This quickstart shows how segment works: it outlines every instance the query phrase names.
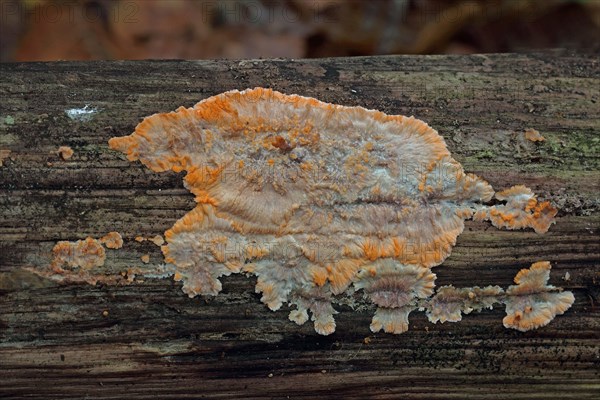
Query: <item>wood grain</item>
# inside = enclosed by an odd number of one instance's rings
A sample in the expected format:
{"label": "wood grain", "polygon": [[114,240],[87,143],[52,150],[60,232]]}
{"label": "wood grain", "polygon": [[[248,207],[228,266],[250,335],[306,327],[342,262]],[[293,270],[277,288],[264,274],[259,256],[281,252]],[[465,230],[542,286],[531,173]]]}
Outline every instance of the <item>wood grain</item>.
{"label": "wood grain", "polygon": [[[0,64],[0,149],[12,150],[0,170],[0,398],[233,398],[464,399],[535,398],[592,399],[600,390],[600,135],[600,54],[557,51],[547,53],[461,56],[399,56],[301,60],[90,62]],[[410,330],[403,335],[373,334],[368,329],[373,309],[358,299],[357,310],[341,305],[336,334],[319,337],[309,324],[299,327],[287,320],[287,311],[270,312],[260,302],[252,280],[240,276],[224,278],[224,292],[213,300],[189,299],[172,280],[151,279],[125,286],[57,285],[22,268],[50,263],[50,250],[57,241],[99,237],[114,229],[122,234],[126,244],[120,251],[107,250],[106,271],[141,265],[140,256],[149,253],[153,264],[161,262],[160,248],[149,242],[137,243],[134,236],[161,234],[194,206],[193,197],[183,187],[180,173],[156,174],[108,149],[108,138],[128,134],[144,116],[186,106],[220,92],[259,86],[313,97],[329,102],[377,109],[390,114],[415,115],[439,131],[457,160],[499,190],[522,183],[560,208],[557,223],[543,236],[530,231],[501,231],[485,223],[469,222],[451,256],[435,270],[438,285],[509,285],[517,271],[540,259],[552,261],[551,283],[575,292],[575,306],[546,327],[525,334],[503,328],[501,308],[466,316],[461,323],[430,325],[423,313],[412,313]],[[89,121],[72,121],[64,111],[88,105],[98,110]],[[523,139],[525,128],[536,128],[547,140],[536,144]],[[64,161],[54,152],[63,144],[76,151],[72,159]]]}

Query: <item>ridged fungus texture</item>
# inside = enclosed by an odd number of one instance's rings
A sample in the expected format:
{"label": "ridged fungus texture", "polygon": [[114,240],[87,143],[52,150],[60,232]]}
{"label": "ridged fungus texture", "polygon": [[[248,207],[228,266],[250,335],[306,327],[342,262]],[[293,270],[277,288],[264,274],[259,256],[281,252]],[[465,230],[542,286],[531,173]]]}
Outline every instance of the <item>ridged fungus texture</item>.
{"label": "ridged fungus texture", "polygon": [[574,295],[569,291],[565,291],[547,284],[550,276],[550,263],[546,261],[533,263],[530,269],[524,269],[519,272],[514,279],[515,285],[511,286],[506,290],[507,298],[505,302],[507,315],[503,320],[504,327],[526,331],[547,325],[557,315],[561,315],[570,308],[574,301]]}
{"label": "ridged fungus texture", "polygon": [[549,227],[553,222],[557,211],[548,201],[544,202],[539,202],[533,192],[528,188],[522,185],[519,185],[495,194],[495,199],[506,202],[506,204],[480,208],[473,216],[473,220],[488,220],[495,226],[499,228],[515,229],[531,227],[538,233],[544,233],[548,231]]}
{"label": "ridged fungus texture", "polygon": [[[144,119],[130,136],[111,138],[110,147],[127,155],[130,161],[139,160],[154,172],[185,171],[184,185],[195,197],[196,207],[176,222],[165,234],[166,243],[161,247],[167,268],[189,296],[216,296],[221,289],[220,277],[236,273],[254,274],[257,278],[256,292],[270,309],[276,310],[286,303],[296,307],[288,317],[299,325],[311,318],[318,333],[329,334],[335,330],[333,301],[337,295],[360,290],[378,307],[370,328],[398,334],[407,330],[409,313],[433,293],[435,276],[430,270],[447,259],[468,218],[490,220],[495,226],[511,229],[531,227],[540,233],[547,230],[556,212],[548,202],[539,203],[532,191],[520,185],[497,194],[498,205],[486,206],[495,194],[491,186],[477,176],[465,173],[461,165],[452,158],[443,139],[436,131],[418,119],[371,110],[330,104],[311,98],[284,94],[268,89],[257,88],[240,92],[236,90],[205,99],[191,108],[180,107],[174,112],[153,115]],[[430,319],[458,320],[457,313],[479,308],[472,300],[429,312]],[[486,299],[488,289],[473,289],[477,299]],[[448,289],[447,297],[461,297]]]}
{"label": "ridged fungus texture", "polygon": [[401,333],[408,330],[408,317],[410,312],[414,310],[418,300],[429,298],[434,292],[435,282],[435,276],[430,269],[414,265],[403,265],[390,258],[384,258],[365,265],[354,278],[354,288],[363,290],[371,301],[378,307],[371,323],[371,331],[376,332],[382,329],[386,332],[393,333]]}
{"label": "ridged fungus texture", "polygon": [[478,311],[485,308],[492,308],[496,303],[505,305],[507,315],[503,320],[503,326],[525,332],[547,325],[557,315],[561,315],[571,307],[574,301],[574,297],[572,293],[547,284],[550,276],[550,262],[546,261],[535,262],[529,269],[522,269],[516,276],[514,280],[517,285],[509,286],[505,291],[497,286],[462,288],[458,289],[451,286],[444,286],[439,288],[434,296],[421,304],[425,309],[430,322],[459,322],[462,318],[462,314],[468,314],[474,310]]}
{"label": "ridged fungus texture", "polygon": [[498,286],[489,286],[482,288],[478,287],[466,288],[456,288],[451,285],[440,287],[435,295],[427,303],[427,314],[429,321],[433,323],[456,322],[461,321],[463,314],[469,314],[474,310],[479,311],[485,308],[492,309],[494,304],[500,301],[500,296],[504,293],[503,289]]}

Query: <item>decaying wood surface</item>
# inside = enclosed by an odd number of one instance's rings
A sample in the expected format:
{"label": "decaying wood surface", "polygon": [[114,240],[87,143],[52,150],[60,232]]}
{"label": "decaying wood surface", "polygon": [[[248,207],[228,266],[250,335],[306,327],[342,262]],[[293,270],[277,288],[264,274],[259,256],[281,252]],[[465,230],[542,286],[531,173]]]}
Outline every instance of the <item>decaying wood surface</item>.
{"label": "decaying wood surface", "polygon": [[[600,390],[600,155],[600,63],[598,54],[559,51],[529,55],[407,56],[304,60],[91,62],[4,64],[0,66],[0,150],[11,150],[0,169],[0,398],[337,398],[359,399],[508,398],[594,398]],[[502,231],[486,223],[469,222],[451,256],[435,270],[438,285],[466,286],[496,284],[507,287],[518,270],[538,260],[552,261],[551,284],[574,291],[574,307],[542,329],[523,333],[503,328],[501,308],[466,316],[461,323],[430,324],[423,313],[411,313],[411,329],[403,335],[373,334],[368,330],[373,308],[340,306],[336,333],[326,337],[317,335],[310,324],[299,327],[287,319],[287,311],[269,312],[253,291],[254,282],[242,276],[224,278],[224,291],[213,300],[189,299],[171,279],[148,279],[125,286],[58,285],[26,271],[22,267],[48,264],[56,241],[100,237],[113,230],[121,233],[126,243],[121,250],[107,250],[106,268],[116,270],[143,265],[139,257],[148,253],[152,264],[163,260],[159,248],[150,242],[135,242],[134,237],[161,234],[194,206],[193,196],[182,187],[182,174],[155,173],[107,148],[108,138],[129,134],[142,117],[189,105],[225,90],[263,86],[343,105],[359,105],[393,114],[414,115],[436,128],[445,139],[455,159],[499,190],[523,183],[560,208],[556,224],[544,236],[528,231]],[[547,140],[536,143],[525,139],[525,129],[537,129]],[[75,150],[73,157],[65,161],[55,152],[62,144]],[[94,113],[70,117],[67,111],[86,107]]]}

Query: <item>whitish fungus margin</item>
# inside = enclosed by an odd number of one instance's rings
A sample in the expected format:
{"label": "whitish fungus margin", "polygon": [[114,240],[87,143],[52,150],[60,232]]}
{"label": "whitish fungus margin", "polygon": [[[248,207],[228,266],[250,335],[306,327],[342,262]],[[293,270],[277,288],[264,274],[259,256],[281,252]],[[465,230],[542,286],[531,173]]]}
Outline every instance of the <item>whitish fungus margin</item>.
{"label": "whitish fungus margin", "polygon": [[[175,112],[155,114],[144,119],[130,136],[111,138],[110,147],[127,155],[130,161],[138,160],[155,172],[186,171],[184,186],[194,194],[197,205],[164,234],[166,242],[161,248],[167,264],[146,276],[173,275],[189,296],[216,296],[222,288],[219,278],[236,272],[257,275],[256,291],[269,309],[276,310],[286,303],[295,306],[288,318],[300,325],[311,319],[318,334],[331,334],[335,329],[333,301],[339,296],[361,290],[377,307],[370,329],[396,333],[407,331],[409,313],[416,309],[425,310],[431,322],[458,321],[467,313],[504,302],[507,308],[506,327],[524,330],[540,327],[572,305],[572,294],[545,284],[529,285],[526,276],[546,278],[536,267],[519,275],[517,285],[504,291],[496,286],[457,289],[447,285],[434,294],[435,274],[430,270],[448,258],[466,219],[489,220],[495,226],[508,229],[532,228],[539,233],[547,232],[557,211],[547,202],[539,202],[531,190],[520,185],[498,193],[483,179],[467,173],[451,156],[442,137],[428,125],[415,118],[325,103],[315,99],[258,88],[240,92],[235,90],[205,99],[191,108],[179,107]],[[499,203],[492,206],[484,204],[495,196]]]}

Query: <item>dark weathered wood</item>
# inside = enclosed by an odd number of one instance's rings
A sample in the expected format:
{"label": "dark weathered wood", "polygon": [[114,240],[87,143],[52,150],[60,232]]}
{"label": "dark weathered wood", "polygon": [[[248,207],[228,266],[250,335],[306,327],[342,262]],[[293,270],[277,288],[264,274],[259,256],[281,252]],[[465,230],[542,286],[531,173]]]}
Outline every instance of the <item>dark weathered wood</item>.
{"label": "dark weathered wood", "polygon": [[[594,398],[600,390],[600,240],[600,105],[599,55],[562,52],[540,54],[406,57],[297,60],[122,62],[4,64],[0,66],[0,148],[13,151],[0,170],[0,397],[11,398],[337,398],[361,399],[422,398]],[[125,248],[108,253],[107,269],[140,265],[139,256],[149,251],[153,262],[161,262],[159,247],[133,241],[134,236],[162,233],[195,204],[176,173],[156,174],[108,149],[108,138],[130,133],[142,117],[188,105],[225,90],[257,86],[315,97],[328,102],[378,109],[390,114],[416,115],[443,134],[455,159],[499,189],[523,183],[561,208],[557,222],[545,236],[528,231],[500,231],[485,223],[469,222],[451,256],[436,270],[438,285],[509,285],[516,271],[540,259],[553,262],[551,283],[573,291],[577,300],[571,310],[540,330],[522,333],[503,328],[501,309],[470,315],[457,324],[429,324],[422,312],[411,315],[411,329],[403,335],[373,334],[368,330],[372,308],[361,305],[358,312],[342,305],[335,335],[319,337],[309,324],[299,327],[287,320],[287,311],[270,312],[259,301],[251,280],[241,277],[224,278],[224,293],[210,301],[188,298],[173,281],[154,279],[126,286],[57,285],[22,270],[23,266],[47,264],[55,241],[98,237],[114,229],[124,234]],[[86,105],[100,109],[89,122],[69,120],[64,111]],[[527,127],[539,130],[548,139],[540,144],[523,140],[522,133]],[[76,152],[70,161],[62,161],[53,153],[59,145],[70,145]]]}

